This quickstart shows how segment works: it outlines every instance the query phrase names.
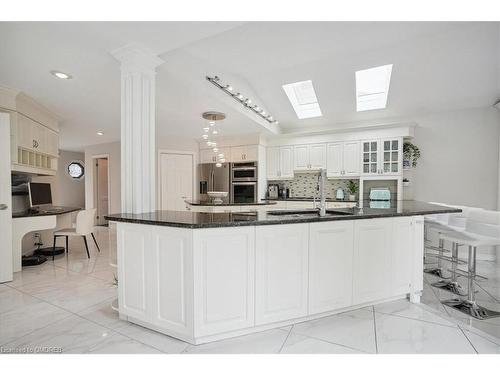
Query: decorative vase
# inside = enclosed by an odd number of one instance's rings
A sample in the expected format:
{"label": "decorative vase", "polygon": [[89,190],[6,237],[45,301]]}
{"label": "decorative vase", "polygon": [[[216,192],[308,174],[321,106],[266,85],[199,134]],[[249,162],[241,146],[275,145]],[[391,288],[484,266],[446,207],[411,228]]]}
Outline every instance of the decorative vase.
{"label": "decorative vase", "polygon": [[352,201],[356,200],[356,196],[353,194],[349,194],[349,200]]}

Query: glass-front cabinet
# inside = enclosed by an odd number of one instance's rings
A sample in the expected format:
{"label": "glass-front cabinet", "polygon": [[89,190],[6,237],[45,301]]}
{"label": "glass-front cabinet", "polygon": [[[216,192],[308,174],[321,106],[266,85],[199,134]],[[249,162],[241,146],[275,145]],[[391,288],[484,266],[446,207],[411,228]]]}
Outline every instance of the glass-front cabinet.
{"label": "glass-front cabinet", "polygon": [[389,138],[387,139],[375,139],[362,141],[362,175],[400,175],[402,170],[402,138]]}

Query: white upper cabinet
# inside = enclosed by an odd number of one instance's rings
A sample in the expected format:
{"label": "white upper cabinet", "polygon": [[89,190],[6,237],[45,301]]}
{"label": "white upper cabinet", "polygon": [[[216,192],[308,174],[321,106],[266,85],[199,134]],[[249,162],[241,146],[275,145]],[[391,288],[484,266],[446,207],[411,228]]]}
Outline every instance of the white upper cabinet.
{"label": "white upper cabinet", "polygon": [[258,146],[254,145],[249,146],[243,146],[231,147],[231,151],[230,162],[250,162],[258,160]]}
{"label": "white upper cabinet", "polygon": [[360,145],[359,141],[350,141],[348,142],[344,142],[343,147],[343,170],[345,176],[360,176]]}
{"label": "white upper cabinet", "polygon": [[307,145],[303,145],[299,146],[295,146],[293,149],[294,159],[294,165],[293,169],[298,171],[303,170],[308,170],[309,168],[309,146]]}
{"label": "white upper cabinet", "polygon": [[389,138],[385,139],[375,139],[362,141],[362,175],[400,175],[402,172],[402,138]]}
{"label": "white upper cabinet", "polygon": [[293,178],[293,153],[292,147],[286,146],[282,147],[267,147],[267,179],[272,180],[287,178]]}
{"label": "white upper cabinet", "polygon": [[309,146],[309,165],[311,169],[317,169],[326,168],[327,164],[327,149],[326,144],[314,144]]}
{"label": "white upper cabinet", "polygon": [[343,142],[337,142],[335,143],[331,143],[327,145],[327,177],[341,177],[343,170]]}
{"label": "white upper cabinet", "polygon": [[294,170],[298,171],[313,170],[322,168],[326,168],[327,164],[327,148],[326,144],[311,144],[309,145],[303,145],[295,146],[293,150],[294,152]]}
{"label": "white upper cabinet", "polygon": [[347,142],[338,142],[327,144],[327,177],[350,177],[359,176],[360,172],[359,151],[359,141],[349,141]]}
{"label": "white upper cabinet", "polygon": [[292,147],[284,146],[286,147],[280,147],[280,177],[283,178],[292,178],[294,177],[293,168],[293,151]]}
{"label": "white upper cabinet", "polygon": [[230,153],[231,151],[229,147],[225,147],[227,148],[219,148],[218,152],[216,153],[211,149],[204,149],[200,150],[200,163],[216,163],[218,160],[218,154],[224,154],[225,159],[226,157],[226,162],[229,162]]}
{"label": "white upper cabinet", "polygon": [[280,147],[268,147],[266,151],[267,160],[266,165],[266,174],[268,179],[275,179],[279,178],[280,166]]}

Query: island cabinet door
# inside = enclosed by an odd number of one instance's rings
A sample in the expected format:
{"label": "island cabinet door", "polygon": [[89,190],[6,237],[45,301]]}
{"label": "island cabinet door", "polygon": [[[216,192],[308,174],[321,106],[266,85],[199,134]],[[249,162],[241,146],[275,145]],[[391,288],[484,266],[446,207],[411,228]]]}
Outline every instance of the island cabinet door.
{"label": "island cabinet door", "polygon": [[151,249],[151,226],[125,223],[117,223],[117,255],[119,310],[121,314],[146,322],[150,322],[152,309],[151,302],[152,298],[151,279],[151,271],[152,266],[150,253]]}
{"label": "island cabinet door", "polygon": [[393,223],[392,218],[382,218],[378,219],[370,219],[356,220],[354,224],[354,255],[353,278],[353,304],[359,304],[386,298],[391,297],[391,272],[392,262],[391,258],[392,228]]}
{"label": "island cabinet door", "polygon": [[399,217],[393,219],[392,245],[391,247],[392,253],[391,257],[392,265],[392,269],[391,273],[392,279],[391,285],[393,295],[399,295],[409,293],[412,276],[413,237],[413,217]]}
{"label": "island cabinet door", "polygon": [[308,224],[289,224],[285,225],[260,226],[256,227],[256,324],[272,323],[305,316],[308,311],[307,307],[308,297],[307,293],[308,283]]}
{"label": "island cabinet door", "polygon": [[352,305],[352,275],[354,239],[353,235],[354,227],[354,221],[340,221],[336,222],[311,223],[309,239],[309,315],[333,310]]}
{"label": "island cabinet door", "polygon": [[228,228],[198,229],[193,230],[194,270],[194,328],[196,337],[220,333],[254,326],[254,294],[255,272],[255,227],[232,227]]}
{"label": "island cabinet door", "polygon": [[192,230],[188,229],[155,226],[151,228],[152,234],[152,246],[148,250],[152,259],[151,279],[152,301],[152,323],[156,326],[192,338],[193,330],[192,324],[193,320],[192,312],[193,308],[192,264]]}

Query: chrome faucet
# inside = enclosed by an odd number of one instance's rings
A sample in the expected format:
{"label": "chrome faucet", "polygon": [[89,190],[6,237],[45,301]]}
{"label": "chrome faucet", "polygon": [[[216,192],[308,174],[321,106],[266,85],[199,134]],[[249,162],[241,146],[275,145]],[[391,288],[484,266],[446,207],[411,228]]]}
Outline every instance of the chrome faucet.
{"label": "chrome faucet", "polygon": [[319,211],[319,216],[322,217],[326,215],[326,203],[325,196],[326,174],[326,170],[324,169],[320,169],[319,172],[317,188],[319,192],[320,196],[320,203],[318,207]]}

